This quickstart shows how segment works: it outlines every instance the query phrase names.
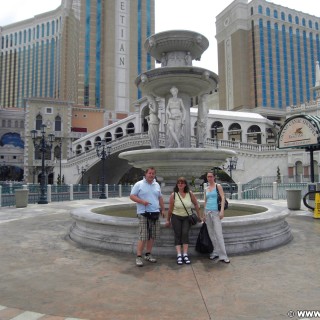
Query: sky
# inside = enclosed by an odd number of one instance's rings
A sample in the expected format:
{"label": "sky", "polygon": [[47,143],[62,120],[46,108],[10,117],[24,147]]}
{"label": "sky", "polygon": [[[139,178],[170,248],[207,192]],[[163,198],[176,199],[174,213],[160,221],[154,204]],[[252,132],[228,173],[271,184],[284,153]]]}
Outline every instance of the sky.
{"label": "sky", "polygon": [[[234,0],[155,0],[155,33],[168,30],[184,29],[199,32],[209,40],[209,48],[204,52],[200,61],[194,61],[193,65],[211,70],[218,74],[218,69],[217,48],[215,36],[216,32],[215,25],[216,16],[222,12]],[[61,0],[9,0],[5,5],[1,5],[0,14],[0,26],[2,26],[33,17],[35,15],[55,9],[61,4]],[[313,15],[320,16],[318,9],[313,0],[274,0],[269,2],[271,2]]]}

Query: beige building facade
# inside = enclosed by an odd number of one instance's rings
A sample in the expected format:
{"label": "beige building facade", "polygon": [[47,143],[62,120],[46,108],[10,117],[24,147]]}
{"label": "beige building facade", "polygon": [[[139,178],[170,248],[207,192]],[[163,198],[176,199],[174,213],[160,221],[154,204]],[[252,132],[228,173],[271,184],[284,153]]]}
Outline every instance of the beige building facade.
{"label": "beige building facade", "polygon": [[219,99],[220,109],[231,110],[251,110],[259,113],[281,124],[285,118],[286,107],[303,104],[308,101],[313,101],[316,97],[312,89],[315,85],[316,77],[316,62],[320,60],[320,18],[263,0],[235,0],[216,17],[216,36],[218,47],[219,75]]}
{"label": "beige building facade", "polygon": [[0,27],[0,105],[4,108],[12,107],[23,108],[25,98],[45,98],[72,101],[78,106],[88,107],[106,110],[104,124],[123,118],[133,111],[133,102],[141,97],[141,92],[136,88],[134,81],[137,75],[154,66],[154,62],[144,49],[143,44],[146,38],[154,33],[154,0],[62,0],[61,5],[55,10],[38,15],[30,19]]}

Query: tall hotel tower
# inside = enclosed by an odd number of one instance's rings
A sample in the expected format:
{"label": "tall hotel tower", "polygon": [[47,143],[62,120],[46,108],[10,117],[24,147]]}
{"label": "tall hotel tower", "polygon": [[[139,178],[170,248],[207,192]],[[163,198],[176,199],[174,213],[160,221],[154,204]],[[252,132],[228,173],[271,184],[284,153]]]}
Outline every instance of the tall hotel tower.
{"label": "tall hotel tower", "polygon": [[146,38],[154,33],[154,0],[62,0],[61,6],[55,10],[38,15],[30,19],[0,27],[0,107],[5,108],[15,107],[19,108],[24,107],[24,98],[50,98],[60,100],[73,101],[77,107],[89,107],[105,110],[105,124],[117,119],[123,118],[133,111],[133,102],[140,98],[141,94],[135,86],[134,81],[137,75],[153,67],[151,58],[144,49],[143,44]]}
{"label": "tall hotel tower", "polygon": [[319,28],[320,18],[262,0],[254,0],[250,2],[246,0],[235,0],[222,12],[216,18],[219,70],[219,95],[220,109],[233,110],[251,110],[260,113],[276,121],[283,117],[287,106],[298,105],[315,99],[315,95],[312,90],[316,80],[316,62],[320,60],[320,33]]}

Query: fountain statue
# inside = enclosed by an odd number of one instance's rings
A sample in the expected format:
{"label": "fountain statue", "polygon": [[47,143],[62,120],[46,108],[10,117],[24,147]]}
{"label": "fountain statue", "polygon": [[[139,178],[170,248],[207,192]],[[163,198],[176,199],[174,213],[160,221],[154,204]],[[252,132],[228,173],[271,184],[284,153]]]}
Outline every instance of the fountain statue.
{"label": "fountain statue", "polygon": [[[226,159],[235,155],[235,151],[224,149],[217,149],[206,147],[207,117],[208,110],[206,100],[208,94],[216,89],[218,82],[218,76],[209,70],[192,66],[192,60],[201,60],[201,55],[208,47],[209,43],[206,37],[196,32],[184,30],[173,30],[154,34],[145,41],[145,49],[160,63],[161,67],[147,71],[137,77],[135,82],[137,86],[148,99],[150,113],[147,118],[149,126],[149,134],[151,149],[147,149],[122,152],[119,157],[128,160],[131,165],[138,168],[145,169],[150,166],[154,166],[157,170],[157,176],[162,177],[166,184],[171,183],[179,176],[183,176],[189,180],[199,177],[209,170],[222,165]],[[191,134],[190,114],[191,102],[191,97],[200,96],[197,126],[196,144]],[[154,116],[154,108],[156,97],[165,98],[165,123],[158,123],[158,116]],[[165,132],[165,148],[159,148],[159,131],[162,127]]]}

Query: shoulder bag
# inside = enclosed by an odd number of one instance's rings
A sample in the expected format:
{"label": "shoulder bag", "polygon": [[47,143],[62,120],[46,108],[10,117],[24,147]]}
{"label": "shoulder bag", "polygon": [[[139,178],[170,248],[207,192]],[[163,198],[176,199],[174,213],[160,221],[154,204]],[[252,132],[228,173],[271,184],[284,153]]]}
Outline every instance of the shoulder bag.
{"label": "shoulder bag", "polygon": [[[219,212],[221,209],[221,197],[218,189],[218,185],[216,185],[217,194],[218,210]],[[224,210],[228,209],[228,202],[225,196]]]}
{"label": "shoulder bag", "polygon": [[193,214],[189,214],[189,213],[184,204],[179,194],[180,193],[177,193],[181,202],[182,203],[185,210],[187,212],[190,225],[196,225],[199,221],[198,215],[191,209],[192,213]]}

